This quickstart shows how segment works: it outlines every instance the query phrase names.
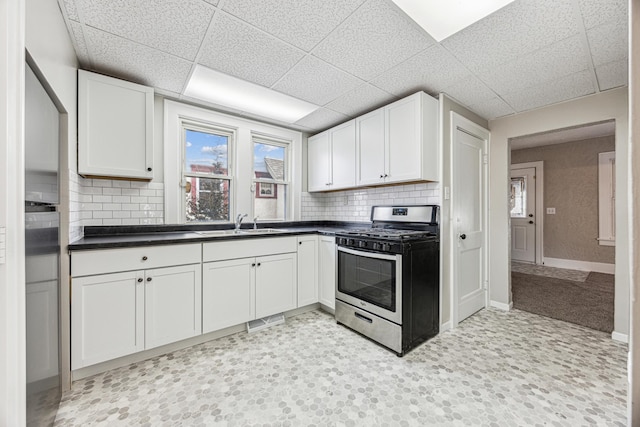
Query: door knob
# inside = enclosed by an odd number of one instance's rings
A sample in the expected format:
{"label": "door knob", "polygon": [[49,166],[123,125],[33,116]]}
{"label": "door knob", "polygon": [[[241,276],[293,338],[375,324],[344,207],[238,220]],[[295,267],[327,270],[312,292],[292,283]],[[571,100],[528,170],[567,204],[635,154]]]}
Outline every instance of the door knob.
{"label": "door knob", "polygon": [[465,240],[467,236],[465,235],[467,234],[462,234],[458,237],[460,237],[460,239]]}
{"label": "door knob", "polygon": [[529,221],[529,224],[534,224],[534,222],[533,221]]}
{"label": "door knob", "polygon": [[530,214],[527,216],[532,217],[533,217],[533,214]]}

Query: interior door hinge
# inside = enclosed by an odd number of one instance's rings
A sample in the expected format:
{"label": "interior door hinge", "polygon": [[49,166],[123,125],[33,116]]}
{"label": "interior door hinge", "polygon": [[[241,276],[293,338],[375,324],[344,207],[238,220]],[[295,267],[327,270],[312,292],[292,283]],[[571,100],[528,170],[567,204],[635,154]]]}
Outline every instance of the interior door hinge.
{"label": "interior door hinge", "polygon": [[487,154],[483,154],[483,164],[488,164],[488,156]]}
{"label": "interior door hinge", "polygon": [[484,281],[483,282],[483,290],[485,290],[485,292],[488,288],[488,281],[486,280]]}

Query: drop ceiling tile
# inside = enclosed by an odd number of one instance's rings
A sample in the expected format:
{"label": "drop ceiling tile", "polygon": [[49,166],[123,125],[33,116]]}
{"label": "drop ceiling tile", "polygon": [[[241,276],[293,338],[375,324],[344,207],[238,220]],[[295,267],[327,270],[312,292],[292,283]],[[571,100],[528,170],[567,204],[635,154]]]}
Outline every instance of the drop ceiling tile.
{"label": "drop ceiling tile", "polygon": [[628,8],[628,0],[578,0],[585,27],[589,29],[604,23],[612,21],[623,22],[627,22]]}
{"label": "drop ceiling tile", "polygon": [[76,5],[75,0],[62,0],[61,2],[63,7],[66,12],[68,19],[74,21],[80,21]]}
{"label": "drop ceiling tile", "polygon": [[489,68],[495,68],[501,64],[508,62],[542,47],[579,33],[578,19],[571,0],[520,0],[512,3],[472,25],[442,41],[441,44],[460,60],[465,65],[473,71]]}
{"label": "drop ceiling tile", "polygon": [[332,110],[349,116],[354,117],[375,109],[396,100],[396,97],[376,87],[369,84],[364,84],[331,102],[325,106]]}
{"label": "drop ceiling tile", "polygon": [[323,39],[338,25],[362,4],[364,0],[325,0],[321,1],[313,0],[228,0],[222,5],[224,10],[257,27],[308,52]]}
{"label": "drop ceiling tile", "polygon": [[203,0],[215,6],[217,6],[219,4],[219,0]]}
{"label": "drop ceiling tile", "polygon": [[213,22],[214,27],[207,37],[201,50],[201,55],[198,62],[208,67],[239,78],[265,86],[271,86],[280,78],[304,56],[304,52],[224,13],[220,13]]}
{"label": "drop ceiling tile", "polygon": [[86,67],[90,64],[90,58],[86,42],[84,37],[82,25],[79,23],[74,21],[70,21],[69,24],[71,31],[71,36],[74,42],[74,47],[76,51],[76,55],[82,65]]}
{"label": "drop ceiling tile", "polygon": [[186,59],[194,60],[215,10],[212,6],[200,0],[166,0],[153,2],[146,0],[77,0],[85,24]]}
{"label": "drop ceiling tile", "polygon": [[628,58],[628,36],[626,24],[620,25],[614,22],[612,22],[591,29],[587,31],[587,35],[593,60],[596,67],[603,64]]}
{"label": "drop ceiling tile", "polygon": [[519,91],[504,95],[503,99],[513,107],[518,112],[524,111],[568,100],[594,93],[595,90],[590,70],[577,73],[559,79],[538,85]]}
{"label": "drop ceiling tile", "polygon": [[548,81],[557,79],[564,76],[588,69],[589,65],[589,55],[583,42],[582,36],[576,35],[540,49],[502,65],[478,71],[477,76],[481,79],[494,91],[499,94],[511,93]]}
{"label": "drop ceiling tile", "polygon": [[295,125],[303,126],[316,132],[321,131],[346,121],[350,118],[349,117],[331,110],[324,108],[320,108],[296,122]]}
{"label": "drop ceiling tile", "polygon": [[307,56],[294,67],[277,83],[272,88],[276,90],[299,98],[317,105],[324,105],[360,85],[362,81],[318,59],[311,56]]}
{"label": "drop ceiling tile", "polygon": [[470,75],[470,71],[445,49],[439,45],[434,45],[374,79],[371,83],[384,90],[400,97],[422,90],[432,94],[436,94],[456,82]]}
{"label": "drop ceiling tile", "polygon": [[434,40],[423,31],[405,15],[393,6],[390,1],[380,0],[369,0],[323,41],[318,45],[313,54],[326,61],[365,80],[369,80],[382,72],[397,65],[433,44]]}
{"label": "drop ceiling tile", "polygon": [[[94,66],[96,70],[135,82],[175,92],[181,93],[191,68],[192,63],[171,55],[90,27],[85,27],[85,33],[86,41],[92,56]],[[153,73],[148,72],[153,69]]]}
{"label": "drop ceiling tile", "polygon": [[628,63],[626,59],[625,60],[617,61],[596,67],[596,73],[600,89],[604,91],[610,89],[617,87],[628,85]]}
{"label": "drop ceiling tile", "polygon": [[515,113],[515,110],[504,101],[500,98],[496,97],[477,105],[473,105],[468,107],[468,108],[487,120],[492,120],[496,118],[501,117]]}
{"label": "drop ceiling tile", "polygon": [[442,91],[463,105],[467,106],[474,105],[479,105],[483,103],[488,102],[497,97],[497,94],[487,87],[481,80],[474,76],[470,76],[461,80]]}

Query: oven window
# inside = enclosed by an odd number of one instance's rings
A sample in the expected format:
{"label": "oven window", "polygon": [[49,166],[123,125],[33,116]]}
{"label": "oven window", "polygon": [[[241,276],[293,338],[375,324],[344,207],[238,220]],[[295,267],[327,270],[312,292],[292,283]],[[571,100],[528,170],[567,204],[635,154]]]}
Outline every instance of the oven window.
{"label": "oven window", "polygon": [[339,291],[393,312],[396,312],[396,260],[385,260],[347,253],[338,251],[338,287]]}

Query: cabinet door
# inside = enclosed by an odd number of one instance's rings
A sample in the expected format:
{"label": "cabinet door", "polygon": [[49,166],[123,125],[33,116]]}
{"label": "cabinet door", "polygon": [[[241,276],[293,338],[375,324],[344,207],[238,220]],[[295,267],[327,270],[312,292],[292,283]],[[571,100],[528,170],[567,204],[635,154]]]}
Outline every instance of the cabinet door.
{"label": "cabinet door", "polygon": [[328,236],[320,236],[319,255],[319,292],[320,294],[319,299],[320,303],[332,309],[335,309],[336,266],[336,257],[335,238]]}
{"label": "cabinet door", "polygon": [[331,181],[330,189],[350,188],[355,186],[356,151],[355,128],[355,119],[329,130],[331,150]]}
{"label": "cabinet door", "polygon": [[319,191],[324,191],[329,188],[330,180],[330,158],[331,156],[328,131],[308,138],[307,162],[308,176],[308,192]]}
{"label": "cabinet door", "polygon": [[71,327],[71,338],[72,356],[71,365],[73,370],[140,351],[144,349],[144,284],[142,271],[129,272],[77,278],[72,278]]}
{"label": "cabinet door", "polygon": [[169,267],[145,271],[145,348],[147,349],[174,342],[201,334],[201,287],[200,264],[175,267]]}
{"label": "cabinet door", "polygon": [[58,280],[36,283],[26,283],[26,299],[25,303],[26,315],[26,380],[28,384],[41,380],[57,376],[59,372],[58,351],[59,347],[58,338],[58,317],[59,312]]}
{"label": "cabinet door", "polygon": [[298,237],[297,264],[297,307],[300,307],[318,302],[318,237],[315,235]]}
{"label": "cabinet door", "polygon": [[225,261],[203,263],[202,310],[203,333],[206,333],[236,325],[255,319],[255,258],[247,258]]}
{"label": "cabinet door", "polygon": [[385,109],[388,145],[386,158],[388,175],[387,182],[400,182],[421,179],[423,149],[421,141],[420,93],[388,105]]}
{"label": "cabinet door", "polygon": [[384,109],[379,109],[356,119],[357,159],[357,185],[364,185],[379,184],[384,182],[385,174],[387,174],[385,164],[385,136]]}
{"label": "cabinet door", "polygon": [[82,175],[149,179],[153,179],[153,89],[148,87],[101,75],[78,70],[78,172]]}
{"label": "cabinet door", "polygon": [[255,286],[256,290],[256,313],[256,318],[261,318],[286,311],[296,308],[297,301],[296,282],[296,253],[290,253],[288,254],[275,255],[256,258],[256,282]]}

